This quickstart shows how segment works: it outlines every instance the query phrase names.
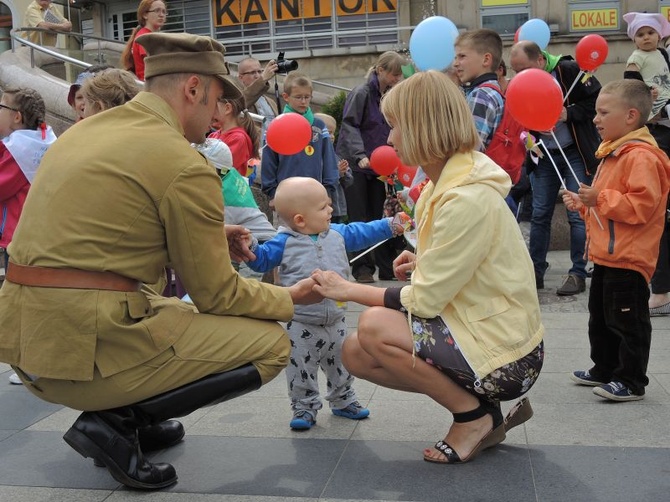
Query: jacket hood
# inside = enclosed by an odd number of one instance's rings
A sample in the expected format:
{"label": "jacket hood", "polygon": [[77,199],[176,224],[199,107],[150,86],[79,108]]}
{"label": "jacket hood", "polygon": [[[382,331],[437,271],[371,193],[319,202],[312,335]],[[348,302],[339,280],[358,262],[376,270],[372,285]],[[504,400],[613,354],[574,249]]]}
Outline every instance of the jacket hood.
{"label": "jacket hood", "polygon": [[633,131],[615,141],[607,142],[603,142],[596,153],[597,158],[603,158],[610,154],[615,157],[622,155],[630,150],[634,148],[643,148],[656,156],[661,164],[665,167],[665,172],[666,178],[663,186],[670,181],[670,160],[665,152],[658,146],[656,141],[649,131],[647,127],[643,127]]}
{"label": "jacket hood", "polygon": [[436,191],[441,192],[457,186],[461,186],[476,183],[481,183],[489,186],[495,190],[503,197],[507,196],[512,185],[509,175],[500,167],[492,161],[489,157],[482,153],[473,151],[466,153],[456,153],[448,160],[436,184]]}

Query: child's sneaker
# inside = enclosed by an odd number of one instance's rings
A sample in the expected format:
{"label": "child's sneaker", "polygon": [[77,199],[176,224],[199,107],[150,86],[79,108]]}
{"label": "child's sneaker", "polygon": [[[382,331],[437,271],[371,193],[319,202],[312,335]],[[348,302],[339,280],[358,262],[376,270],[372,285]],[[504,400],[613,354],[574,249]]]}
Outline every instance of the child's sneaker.
{"label": "child's sneaker", "polygon": [[599,381],[591,375],[589,370],[577,370],[570,374],[570,378],[575,382],[581,385],[592,386],[600,386],[605,384],[605,382]]}
{"label": "child's sneaker", "polygon": [[623,383],[617,381],[613,381],[594,388],[593,393],[599,396],[610,400],[622,402],[623,401],[628,401],[643,400],[644,395],[635,394]]}
{"label": "child's sneaker", "polygon": [[296,410],[290,423],[290,428],[296,430],[307,430],[311,428],[316,422],[316,410]]}
{"label": "child's sneaker", "polygon": [[341,409],[332,409],[332,413],[337,416],[341,416],[349,419],[358,420],[366,418],[369,416],[369,410],[361,405],[358,401],[354,401],[346,407]]}

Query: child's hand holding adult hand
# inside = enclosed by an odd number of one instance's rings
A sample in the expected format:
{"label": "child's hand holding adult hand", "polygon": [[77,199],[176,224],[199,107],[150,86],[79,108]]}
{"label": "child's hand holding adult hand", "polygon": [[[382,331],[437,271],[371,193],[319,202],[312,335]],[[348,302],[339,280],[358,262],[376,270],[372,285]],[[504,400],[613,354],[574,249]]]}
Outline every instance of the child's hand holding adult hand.
{"label": "child's hand holding adult hand", "polygon": [[314,290],[315,282],[312,278],[306,278],[299,281],[293,285],[287,288],[294,304],[299,304],[306,305],[320,302],[324,297]]}
{"label": "child's hand holding adult hand", "polygon": [[349,301],[348,288],[351,283],[333,271],[324,271],[317,269],[312,273],[311,278],[315,283],[313,290],[324,297],[338,301]]}
{"label": "child's hand holding adult hand", "polygon": [[225,231],[228,243],[230,256],[233,261],[240,262],[244,262],[256,259],[256,257],[249,249],[252,242],[252,236],[250,231],[245,227],[238,225],[231,225],[225,224]]}

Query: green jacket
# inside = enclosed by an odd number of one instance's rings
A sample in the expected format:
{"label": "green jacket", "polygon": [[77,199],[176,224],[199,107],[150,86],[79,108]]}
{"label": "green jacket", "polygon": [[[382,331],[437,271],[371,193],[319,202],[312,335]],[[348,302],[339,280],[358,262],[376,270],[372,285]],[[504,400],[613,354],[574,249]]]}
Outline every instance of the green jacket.
{"label": "green jacket", "polygon": [[[149,284],[157,282],[168,265],[176,270],[200,313],[289,321],[294,311],[287,290],[240,277],[232,268],[223,225],[223,208],[220,180],[215,171],[186,140],[176,114],[166,102],[154,94],[143,92],[129,103],[86,119],[66,131],[45,155],[26,202],[21,220],[8,250],[12,261],[18,264],[113,272]],[[148,296],[143,292],[128,293],[93,290],[54,289],[21,286],[5,281],[0,292],[0,360],[40,377],[74,380],[93,380],[94,367],[105,377],[141,364],[172,347],[198,313],[180,300]]]}

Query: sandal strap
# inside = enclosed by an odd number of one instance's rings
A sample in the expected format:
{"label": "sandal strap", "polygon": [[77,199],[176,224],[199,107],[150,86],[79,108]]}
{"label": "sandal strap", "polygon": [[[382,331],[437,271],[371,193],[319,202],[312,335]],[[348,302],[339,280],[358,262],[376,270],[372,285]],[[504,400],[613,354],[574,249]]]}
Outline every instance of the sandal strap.
{"label": "sandal strap", "polygon": [[435,449],[445,456],[448,461],[443,463],[461,463],[462,461],[460,457],[456,451],[447,443],[442,440],[435,443]]}
{"label": "sandal strap", "polygon": [[493,402],[485,400],[480,400],[480,406],[470,411],[458,413],[452,413],[454,422],[459,423],[463,423],[473,421],[479,419],[487,414],[491,414],[493,419],[494,428],[498,426],[503,420],[499,402]]}

